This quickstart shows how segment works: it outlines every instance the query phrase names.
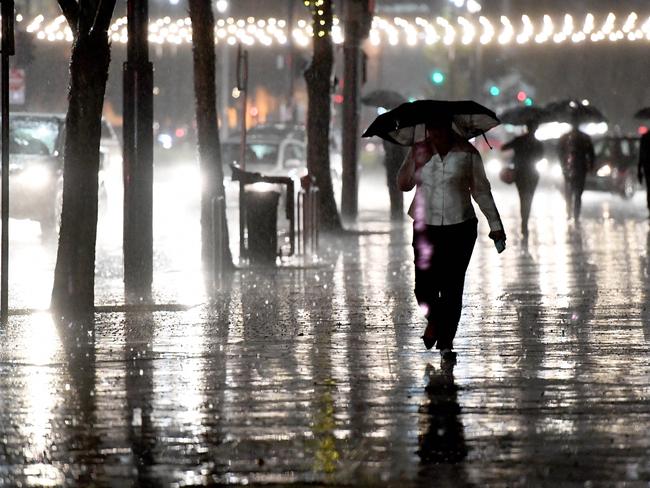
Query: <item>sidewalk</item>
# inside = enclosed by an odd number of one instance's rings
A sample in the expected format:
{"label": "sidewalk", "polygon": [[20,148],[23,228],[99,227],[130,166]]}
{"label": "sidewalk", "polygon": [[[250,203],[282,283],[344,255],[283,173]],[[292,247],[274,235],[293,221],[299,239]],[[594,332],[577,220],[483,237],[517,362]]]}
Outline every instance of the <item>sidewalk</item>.
{"label": "sidewalk", "polygon": [[[414,299],[409,225],[391,225],[378,210],[363,214],[359,234],[324,240],[321,267],[241,272],[210,301],[190,308],[137,313],[105,312],[97,314],[94,333],[55,326],[45,314],[13,316],[7,328],[0,331],[0,486],[177,486],[223,484],[244,484],[384,486],[597,486],[628,482],[635,487],[650,483],[650,313],[647,308],[650,235],[641,196],[630,204],[611,197],[586,197],[582,227],[567,228],[557,195],[541,191],[532,210],[536,217],[527,252],[513,231],[517,228],[515,197],[510,192],[496,195],[509,235],[508,250],[499,256],[487,238],[483,220],[466,284],[465,306],[457,340],[458,362],[454,369],[441,367],[439,355],[425,350],[419,337],[424,324]],[[162,285],[161,296],[176,288],[179,297],[192,297],[192,282],[170,280]]]}

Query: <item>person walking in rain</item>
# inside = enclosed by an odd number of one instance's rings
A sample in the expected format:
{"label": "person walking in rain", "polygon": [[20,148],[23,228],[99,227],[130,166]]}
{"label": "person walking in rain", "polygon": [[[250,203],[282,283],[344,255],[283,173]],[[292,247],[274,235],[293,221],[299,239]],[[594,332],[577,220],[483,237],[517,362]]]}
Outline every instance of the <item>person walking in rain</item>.
{"label": "person walking in rain", "polygon": [[584,189],[587,172],[592,170],[595,158],[594,148],[589,136],[583,132],[579,130],[578,121],[575,117],[572,123],[572,129],[559,139],[558,154],[565,181],[565,195],[567,214],[568,219],[574,218],[575,223],[579,221],[581,206],[581,199]]}
{"label": "person walking in rain", "polygon": [[643,178],[645,177],[647,192],[647,206],[650,213],[650,132],[646,132],[641,136],[640,141],[638,171],[639,184],[643,182]]}
{"label": "person walking in rain", "polygon": [[514,181],[519,195],[521,219],[521,232],[524,239],[528,239],[528,224],[533,198],[539,180],[539,176],[535,164],[543,157],[544,149],[543,144],[535,138],[535,133],[538,127],[538,121],[531,121],[527,123],[527,132],[524,134],[515,138],[501,147],[503,151],[510,150],[514,151],[513,159],[514,169]]}
{"label": "person walking in rain", "polygon": [[477,150],[466,140],[458,135],[452,128],[450,118],[420,127],[424,137],[417,139],[405,159],[398,173],[398,186],[403,191],[408,191],[417,186],[413,203],[408,213],[414,220],[413,243],[415,259],[415,293],[417,301],[425,313],[428,323],[422,338],[428,350],[435,345],[445,360],[454,360],[453,342],[461,315],[464,279],[477,237],[477,221],[470,197],[474,199],[487,218],[490,229],[489,237],[494,240],[500,250],[504,250],[506,237],[499,213],[494,202],[481,158]]}

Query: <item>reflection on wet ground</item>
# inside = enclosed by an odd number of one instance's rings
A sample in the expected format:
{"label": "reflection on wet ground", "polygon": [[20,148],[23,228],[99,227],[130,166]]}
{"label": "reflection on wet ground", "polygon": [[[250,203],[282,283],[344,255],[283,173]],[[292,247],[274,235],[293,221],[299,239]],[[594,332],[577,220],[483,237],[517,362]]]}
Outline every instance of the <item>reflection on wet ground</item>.
{"label": "reflection on wet ground", "polygon": [[[186,303],[204,303],[184,311],[100,312],[94,324],[55,324],[47,313],[15,315],[0,333],[0,486],[108,485],[113,486],[179,486],[221,483],[303,483],[426,486],[508,485],[525,486],[566,482],[603,484],[650,481],[650,362],[650,313],[647,307],[650,233],[641,195],[632,202],[587,194],[582,225],[566,225],[562,200],[541,191],[532,208],[535,218],[527,248],[516,235],[510,235],[507,252],[498,256],[488,239],[484,221],[467,280],[464,312],[457,340],[458,364],[443,364],[419,340],[424,323],[414,299],[409,226],[385,222],[384,212],[366,211],[360,227],[374,232],[326,240],[320,265],[306,269],[244,270],[208,300],[199,273],[188,271],[182,259],[170,252],[158,259],[171,264],[157,276],[161,297]],[[508,229],[519,228],[514,194],[496,194]],[[111,273],[102,274],[100,264],[99,295],[108,301],[120,292]]]}

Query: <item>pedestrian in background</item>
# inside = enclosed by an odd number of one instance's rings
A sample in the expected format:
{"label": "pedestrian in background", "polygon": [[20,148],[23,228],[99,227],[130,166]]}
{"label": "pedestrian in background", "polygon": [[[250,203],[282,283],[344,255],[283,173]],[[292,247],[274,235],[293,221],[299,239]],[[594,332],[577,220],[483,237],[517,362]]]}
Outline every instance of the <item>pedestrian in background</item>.
{"label": "pedestrian in background", "polygon": [[558,154],[565,181],[565,195],[567,215],[569,219],[573,218],[575,222],[579,221],[581,209],[581,199],[584,189],[587,172],[593,170],[595,156],[594,149],[590,136],[579,130],[577,117],[572,120],[572,127],[570,131],[559,139]]}
{"label": "pedestrian in background", "polygon": [[398,186],[403,191],[408,191],[417,186],[413,203],[408,213],[414,220],[413,243],[415,260],[415,296],[427,319],[427,326],[422,338],[427,349],[437,346],[444,360],[456,359],[453,344],[461,314],[465,274],[471,257],[477,236],[477,221],[470,197],[474,199],[487,218],[490,228],[489,237],[499,244],[499,249],[504,250],[506,237],[500,217],[492,196],[489,182],[479,153],[471,144],[453,131],[450,119],[442,119],[434,123],[429,123],[423,131],[425,137],[413,145],[398,173]]}
{"label": "pedestrian in background", "polygon": [[647,132],[641,136],[640,141],[638,171],[639,184],[643,182],[643,178],[645,177],[647,193],[647,205],[650,213],[650,141],[650,132]]}
{"label": "pedestrian in background", "polygon": [[544,151],[543,144],[535,138],[535,133],[539,125],[537,121],[530,121],[526,126],[528,131],[524,134],[515,138],[501,147],[502,151],[513,150],[514,154],[512,160],[514,167],[514,181],[519,195],[521,220],[521,232],[524,239],[527,239],[529,233],[528,224],[533,198],[539,179],[539,175],[535,164],[543,157]]}
{"label": "pedestrian in background", "polygon": [[383,145],[385,155],[384,162],[386,172],[390,203],[390,211],[391,219],[399,221],[404,220],[404,213],[403,196],[397,185],[397,174],[405,157],[407,152],[407,148],[389,142],[384,140]]}

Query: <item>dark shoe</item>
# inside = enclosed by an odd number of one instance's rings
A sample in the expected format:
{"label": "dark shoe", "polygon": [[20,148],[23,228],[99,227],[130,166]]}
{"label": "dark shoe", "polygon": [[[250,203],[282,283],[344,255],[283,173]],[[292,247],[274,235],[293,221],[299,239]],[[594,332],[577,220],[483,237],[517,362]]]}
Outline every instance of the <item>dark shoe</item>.
{"label": "dark shoe", "polygon": [[440,354],[441,352],[441,357],[442,361],[449,362],[454,362],[455,364],[457,357],[457,353],[453,351],[450,349],[441,349]]}
{"label": "dark shoe", "polygon": [[434,337],[429,338],[423,335],[421,338],[423,341],[427,350],[430,350],[434,346],[436,342],[436,338]]}
{"label": "dark shoe", "polygon": [[433,348],[437,340],[437,336],[435,324],[433,321],[428,323],[424,333],[421,337],[425,345],[426,349],[430,349]]}

